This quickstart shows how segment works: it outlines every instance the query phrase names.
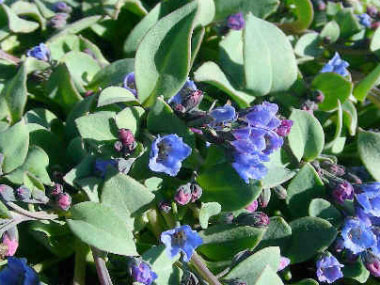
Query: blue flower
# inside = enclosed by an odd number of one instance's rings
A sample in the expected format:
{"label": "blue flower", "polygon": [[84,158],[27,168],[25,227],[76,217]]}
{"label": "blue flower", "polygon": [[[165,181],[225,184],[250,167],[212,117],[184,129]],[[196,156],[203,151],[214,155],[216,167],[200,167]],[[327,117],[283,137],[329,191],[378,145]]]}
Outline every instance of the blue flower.
{"label": "blue flower", "polygon": [[363,192],[361,193],[356,195],[356,199],[361,206],[362,206],[364,213],[378,217],[380,217],[380,182],[376,182],[372,183],[369,183],[361,185],[359,189]]}
{"label": "blue flower", "polygon": [[327,72],[333,72],[338,74],[342,76],[346,76],[350,74],[346,68],[349,66],[349,63],[341,59],[339,54],[336,52],[333,58],[329,61],[325,65],[321,70],[320,72],[322,73]]}
{"label": "blue flower", "polygon": [[376,243],[376,238],[374,234],[369,227],[357,219],[347,219],[342,229],[341,235],[343,240],[344,247],[350,250],[355,254],[361,253],[367,249],[373,247]]}
{"label": "blue flower", "polygon": [[192,109],[199,105],[199,104],[203,98],[203,93],[202,91],[197,89],[197,87],[193,81],[188,79],[185,83],[184,85],[178,93],[174,96],[169,99],[168,102],[172,107],[175,110],[183,113]]}
{"label": "blue flower", "polygon": [[245,22],[244,17],[242,12],[231,15],[227,18],[227,27],[234,30],[239,30],[243,29],[245,25]]}
{"label": "blue flower", "polygon": [[256,154],[257,155],[241,153],[236,152],[234,157],[235,159],[232,165],[237,172],[240,176],[247,184],[249,183],[249,179],[254,179],[258,180],[264,177],[267,173],[267,169],[261,162],[260,157]]}
{"label": "blue flower", "polygon": [[343,277],[343,272],[342,274],[341,268],[344,267],[334,256],[326,256],[317,260],[316,267],[317,267],[317,271],[316,273],[319,281],[322,282],[332,283],[339,279]]}
{"label": "blue flower", "polygon": [[366,27],[370,27],[371,25],[371,18],[368,14],[364,13],[362,14],[356,15],[356,16],[358,19],[360,24]]}
{"label": "blue flower", "polygon": [[22,258],[8,257],[8,266],[0,272],[0,284],[13,285],[36,285],[40,284],[38,276],[36,272],[32,268],[27,265],[26,259]]}
{"label": "blue flower", "polygon": [[144,262],[138,262],[138,263],[131,266],[131,274],[134,281],[147,285],[151,285],[154,281],[158,277],[156,273],[152,271],[149,265]]}
{"label": "blue flower", "polygon": [[181,137],[179,137],[175,134],[171,134],[161,137],[159,136],[153,141],[150,154],[149,167],[152,171],[159,172],[163,172],[171,176],[176,176],[178,173],[182,165],[182,161],[188,157],[191,154],[192,150],[188,145],[184,143]]}
{"label": "blue flower", "polygon": [[130,72],[124,77],[123,86],[123,87],[129,91],[137,98],[138,96],[136,86],[135,78],[135,74],[134,72]]}
{"label": "blue flower", "polygon": [[192,230],[190,226],[186,225],[182,225],[184,226],[177,227],[173,229],[162,232],[160,238],[161,242],[165,244],[167,253],[170,258],[175,257],[181,250],[184,254],[183,259],[186,263],[190,260],[196,248],[201,245],[203,241],[196,231]]}
{"label": "blue flower", "polygon": [[105,177],[108,167],[117,167],[117,161],[112,159],[96,159],[95,164],[95,172],[101,176],[103,178]]}
{"label": "blue flower", "polygon": [[209,125],[213,127],[226,124],[235,121],[237,117],[236,113],[235,108],[229,105],[224,105],[226,106],[216,108],[211,111],[209,115],[213,118],[213,121]]}
{"label": "blue flower", "polygon": [[46,62],[50,61],[50,51],[48,47],[43,43],[40,43],[40,44],[27,51],[27,56],[29,57],[33,57],[39,60],[46,61]]}

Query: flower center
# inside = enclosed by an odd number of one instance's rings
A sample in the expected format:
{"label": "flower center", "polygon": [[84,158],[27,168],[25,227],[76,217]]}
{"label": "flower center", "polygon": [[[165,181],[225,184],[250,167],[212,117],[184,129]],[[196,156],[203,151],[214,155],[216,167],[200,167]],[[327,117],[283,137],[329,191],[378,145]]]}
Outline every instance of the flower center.
{"label": "flower center", "polygon": [[184,231],[180,231],[176,233],[174,233],[173,238],[174,244],[179,245],[180,245],[180,246],[184,244],[186,240],[186,235]]}
{"label": "flower center", "polygon": [[157,161],[158,160],[161,161],[167,159],[168,155],[169,157],[169,152],[170,152],[172,148],[172,144],[170,143],[161,142],[157,145],[159,150],[158,157]]}

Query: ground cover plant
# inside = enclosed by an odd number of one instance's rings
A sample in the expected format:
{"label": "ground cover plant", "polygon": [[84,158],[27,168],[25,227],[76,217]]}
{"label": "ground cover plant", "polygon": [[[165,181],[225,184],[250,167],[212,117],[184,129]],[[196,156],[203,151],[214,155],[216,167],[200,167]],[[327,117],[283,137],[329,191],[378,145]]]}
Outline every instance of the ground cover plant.
{"label": "ground cover plant", "polygon": [[2,0],[0,7],[0,285],[66,284],[224,285],[331,284],[380,284],[380,86],[380,2],[373,0],[354,1],[292,0],[104,0],[98,1]]}

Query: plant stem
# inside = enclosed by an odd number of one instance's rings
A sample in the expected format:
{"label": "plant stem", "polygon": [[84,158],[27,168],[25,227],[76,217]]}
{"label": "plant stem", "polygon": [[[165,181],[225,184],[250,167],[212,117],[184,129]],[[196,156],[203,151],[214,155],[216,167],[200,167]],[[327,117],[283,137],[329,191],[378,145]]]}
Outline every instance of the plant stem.
{"label": "plant stem", "polygon": [[86,273],[86,258],[88,251],[88,246],[84,244],[77,239],[76,238],[75,247],[76,251],[75,256],[75,263],[74,272],[73,285],[85,285]]}
{"label": "plant stem", "polygon": [[200,256],[195,252],[194,253],[190,262],[191,262],[201,276],[211,285],[222,285],[216,277],[207,267],[204,263]]}
{"label": "plant stem", "polygon": [[47,214],[47,213],[43,211],[35,212],[31,212],[26,210],[21,207],[20,207],[12,202],[9,202],[6,204],[18,213],[31,218],[41,220],[53,220],[58,218],[58,215],[54,214]]}
{"label": "plant stem", "polygon": [[101,285],[113,285],[113,284],[106,266],[105,260],[100,256],[100,251],[93,247],[91,247],[91,249],[95,263],[98,276],[99,280]]}

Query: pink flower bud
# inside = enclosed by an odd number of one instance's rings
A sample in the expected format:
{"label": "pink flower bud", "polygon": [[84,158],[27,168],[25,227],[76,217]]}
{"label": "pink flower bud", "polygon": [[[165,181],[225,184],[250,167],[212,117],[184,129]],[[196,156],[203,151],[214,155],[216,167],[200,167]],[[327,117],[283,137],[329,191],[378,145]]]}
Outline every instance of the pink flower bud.
{"label": "pink flower bud", "polygon": [[61,209],[65,211],[66,211],[70,208],[72,200],[71,196],[67,193],[60,193],[57,199],[57,206]]}
{"label": "pink flower bud", "polygon": [[179,187],[176,192],[174,199],[177,203],[181,205],[185,205],[189,203],[192,198],[192,193],[190,187],[190,183],[189,183]]}
{"label": "pink flower bud", "polygon": [[244,208],[250,212],[255,212],[257,210],[258,206],[258,201],[256,200],[254,200],[251,204]]}
{"label": "pink flower bud", "polygon": [[7,251],[5,254],[5,256],[12,256],[16,253],[18,246],[18,241],[16,237],[11,237],[11,235],[9,235],[8,231],[4,233],[2,242],[6,247],[7,245]]}

